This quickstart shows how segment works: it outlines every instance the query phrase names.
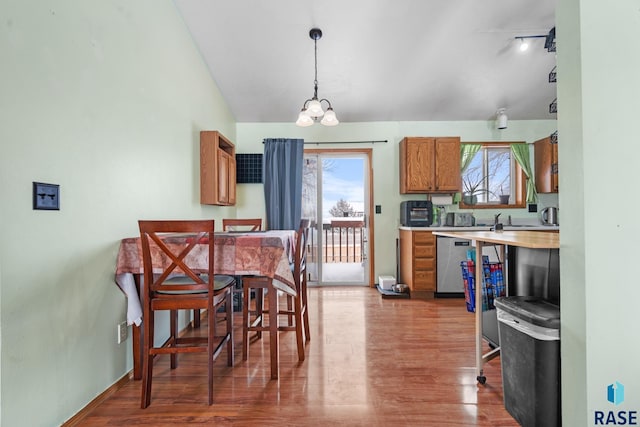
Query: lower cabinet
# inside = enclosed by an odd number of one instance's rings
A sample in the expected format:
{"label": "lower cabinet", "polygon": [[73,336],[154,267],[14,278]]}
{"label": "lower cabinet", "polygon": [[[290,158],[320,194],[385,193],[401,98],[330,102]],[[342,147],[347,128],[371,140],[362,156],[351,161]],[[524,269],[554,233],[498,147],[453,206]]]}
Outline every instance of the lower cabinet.
{"label": "lower cabinet", "polygon": [[405,283],[416,296],[432,296],[436,289],[436,238],[431,231],[414,231],[401,229],[399,234],[400,260],[400,283]]}

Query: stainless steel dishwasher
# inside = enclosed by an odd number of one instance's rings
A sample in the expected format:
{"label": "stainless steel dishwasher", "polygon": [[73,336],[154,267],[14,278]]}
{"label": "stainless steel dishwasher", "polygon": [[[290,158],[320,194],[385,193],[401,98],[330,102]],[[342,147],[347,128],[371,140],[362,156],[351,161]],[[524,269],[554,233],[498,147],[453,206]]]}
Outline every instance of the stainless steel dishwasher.
{"label": "stainless steel dishwasher", "polygon": [[461,273],[460,262],[467,259],[467,250],[471,248],[469,240],[438,236],[437,239],[437,252],[436,256],[437,260],[436,267],[437,280],[436,297],[464,297],[464,287]]}

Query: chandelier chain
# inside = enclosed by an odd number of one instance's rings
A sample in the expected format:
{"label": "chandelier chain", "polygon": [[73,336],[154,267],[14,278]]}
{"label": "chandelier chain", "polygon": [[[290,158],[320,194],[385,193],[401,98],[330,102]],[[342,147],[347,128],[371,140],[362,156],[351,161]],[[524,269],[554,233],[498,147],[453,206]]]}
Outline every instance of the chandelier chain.
{"label": "chandelier chain", "polygon": [[318,84],[317,73],[318,75],[317,58],[317,39],[314,39],[314,72],[315,70],[314,79],[314,98],[318,99],[317,98]]}

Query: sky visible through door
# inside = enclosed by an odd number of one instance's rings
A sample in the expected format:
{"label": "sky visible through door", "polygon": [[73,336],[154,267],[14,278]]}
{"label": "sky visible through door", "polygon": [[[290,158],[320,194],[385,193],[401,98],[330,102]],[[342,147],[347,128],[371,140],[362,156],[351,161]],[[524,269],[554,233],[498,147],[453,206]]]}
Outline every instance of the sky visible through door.
{"label": "sky visible through door", "polygon": [[322,159],[323,165],[323,218],[328,219],[333,216],[328,212],[342,199],[346,201],[353,209],[355,216],[362,216],[364,211],[364,163],[362,159],[333,157]]}

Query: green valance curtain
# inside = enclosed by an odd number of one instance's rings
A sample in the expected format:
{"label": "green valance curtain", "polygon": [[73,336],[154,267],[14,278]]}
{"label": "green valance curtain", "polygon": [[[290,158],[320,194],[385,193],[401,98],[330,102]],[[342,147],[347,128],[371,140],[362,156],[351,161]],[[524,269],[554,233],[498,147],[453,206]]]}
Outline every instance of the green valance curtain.
{"label": "green valance curtain", "polygon": [[474,157],[481,148],[483,146],[480,144],[467,144],[465,143],[460,145],[461,159],[461,174],[467,169]]}
{"label": "green valance curtain", "polygon": [[536,202],[537,198],[537,194],[535,186],[535,181],[533,171],[531,166],[529,145],[525,143],[520,143],[516,144],[510,144],[512,153],[528,179],[526,185],[526,201],[529,203]]}

